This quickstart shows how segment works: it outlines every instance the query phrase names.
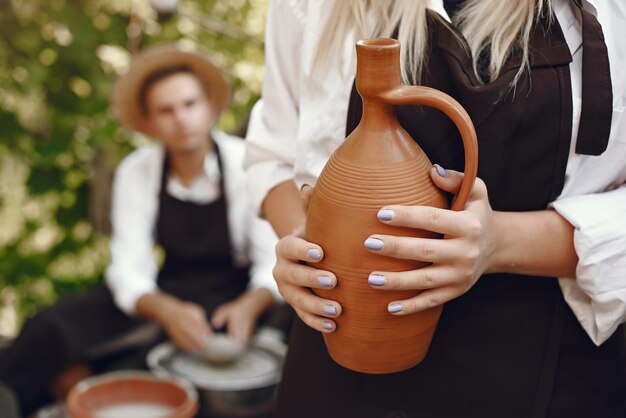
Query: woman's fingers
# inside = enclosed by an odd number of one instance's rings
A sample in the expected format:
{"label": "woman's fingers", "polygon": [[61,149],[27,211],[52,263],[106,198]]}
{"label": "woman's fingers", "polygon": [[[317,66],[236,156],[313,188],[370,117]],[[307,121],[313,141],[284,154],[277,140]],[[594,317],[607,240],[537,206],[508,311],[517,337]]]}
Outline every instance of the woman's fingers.
{"label": "woman's fingers", "polygon": [[471,270],[464,273],[453,267],[432,265],[416,270],[401,272],[373,272],[368,279],[368,283],[374,288],[384,290],[422,290],[419,294],[409,299],[390,302],[387,307],[389,313],[396,315],[403,315],[417,313],[443,304],[464,294],[473,284]]}
{"label": "woman's fingers", "polygon": [[276,253],[278,258],[282,258],[290,260],[312,262],[320,262],[323,258],[323,250],[319,245],[307,242],[306,240],[294,235],[283,237],[276,245]]}
{"label": "woman's fingers", "polygon": [[307,184],[305,184],[301,187],[300,192],[300,198],[302,206],[303,209],[305,213],[308,211],[309,204],[314,190],[313,187],[312,187]]}
{"label": "woman's fingers", "polygon": [[286,260],[279,259],[273,270],[274,277],[285,283],[312,288],[321,289],[330,289],[336,286],[336,279],[335,275],[327,271],[318,269],[305,265]]}
{"label": "woman's fingers", "polygon": [[429,266],[418,269],[409,271],[397,272],[374,272],[369,275],[368,282],[374,288],[385,290],[423,290],[449,286],[460,285],[462,281],[461,277],[456,276],[453,269],[443,266]]}
{"label": "woman's fingers", "polygon": [[456,287],[448,286],[425,290],[414,297],[409,299],[390,302],[387,307],[389,313],[396,315],[408,315],[424,311],[441,305],[459,296],[465,292]]}
{"label": "woman's fingers", "polygon": [[340,304],[335,301],[333,301],[319,297],[314,294],[308,288],[292,285],[284,285],[281,292],[286,301],[295,309],[298,309],[312,315],[329,318],[334,318],[340,316],[342,311]]}
{"label": "woman's fingers", "polygon": [[[447,170],[437,164],[435,164],[431,169],[430,174],[431,178],[436,186],[445,191],[455,195],[459,193],[462,183],[464,177],[464,173],[452,170]],[[487,189],[485,184],[481,179],[477,177],[471,192],[470,199],[481,198],[487,198]]]}
{"label": "woman's fingers", "polygon": [[445,191],[456,195],[460,190],[464,174],[460,172],[452,170],[447,170],[437,164],[434,164],[430,171],[431,180],[432,179],[436,186]]}
{"label": "woman's fingers", "polygon": [[435,232],[441,234],[453,236],[461,236],[476,233],[480,225],[476,225],[474,220],[462,212],[457,212],[445,209],[427,206],[388,206],[381,209],[377,215],[378,219],[383,223],[394,226],[407,227]]}
{"label": "woman's fingers", "polygon": [[321,261],[323,254],[321,247],[294,236],[290,236],[280,240],[276,248],[277,258],[277,262],[273,270],[273,273],[279,285],[286,283],[298,286],[320,289],[328,289],[333,288],[336,284],[336,276],[330,272],[305,265],[299,263],[300,261],[315,262]]}
{"label": "woman's fingers", "polygon": [[364,244],[365,248],[371,252],[382,255],[402,259],[407,259],[426,262],[427,263],[453,263],[457,264],[466,260],[469,262],[476,257],[476,248],[465,246],[461,240],[447,240],[428,238],[419,238],[384,235],[374,235],[367,238]]}
{"label": "woman's fingers", "polygon": [[314,315],[302,309],[294,308],[297,314],[304,323],[310,327],[320,332],[326,333],[330,333],[336,330],[336,323],[331,319],[326,318]]}
{"label": "woman's fingers", "polygon": [[[456,211],[426,206],[388,206],[381,209],[377,216],[380,221],[386,224],[425,230],[446,235],[457,236],[473,235],[479,232],[481,227],[475,218],[469,216],[463,211]],[[453,170],[446,170],[435,164],[431,170],[431,177],[436,185],[444,191],[457,194],[460,188],[464,174]],[[468,205],[477,200],[488,200],[487,190],[483,181],[478,177],[474,184]]]}
{"label": "woman's fingers", "polygon": [[296,235],[291,235],[280,240],[276,247],[277,262],[273,270],[273,274],[278,285],[279,290],[285,301],[291,305],[303,321],[312,328],[324,333],[333,332],[336,328],[336,323],[331,319],[341,315],[341,307],[337,302],[318,297],[310,289],[331,289],[337,284],[335,275],[327,271],[319,269],[300,263],[304,261],[314,263],[322,260],[323,252],[320,246],[310,243]]}

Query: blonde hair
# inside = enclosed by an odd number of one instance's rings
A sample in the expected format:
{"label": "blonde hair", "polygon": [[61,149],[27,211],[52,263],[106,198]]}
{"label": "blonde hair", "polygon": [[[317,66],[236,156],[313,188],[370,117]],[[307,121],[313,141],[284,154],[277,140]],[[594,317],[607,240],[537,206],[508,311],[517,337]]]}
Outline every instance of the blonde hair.
{"label": "blonde hair", "polygon": [[[314,64],[316,74],[322,73],[327,69],[331,57],[342,57],[341,49],[343,44],[336,41],[352,35],[354,41],[364,38],[383,37],[391,37],[397,29],[397,37],[401,44],[401,60],[408,65],[402,65],[402,74],[406,83],[414,83],[419,81],[425,61],[428,31],[426,23],[426,8],[427,0],[336,0],[319,44]],[[525,69],[529,68],[529,45],[531,32],[535,22],[547,10],[551,18],[551,0],[467,0],[456,14],[453,22],[466,39],[472,55],[473,68],[477,78],[481,80],[478,61],[482,54],[488,53],[488,77],[491,82],[499,76],[505,63],[512,53],[521,52],[522,64],[511,84],[516,84]]]}

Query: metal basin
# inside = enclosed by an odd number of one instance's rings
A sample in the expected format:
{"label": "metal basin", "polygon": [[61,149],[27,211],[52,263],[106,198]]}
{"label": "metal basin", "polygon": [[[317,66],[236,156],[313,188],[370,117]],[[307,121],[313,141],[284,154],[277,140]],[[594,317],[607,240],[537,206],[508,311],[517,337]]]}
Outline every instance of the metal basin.
{"label": "metal basin", "polygon": [[147,362],[151,370],[158,375],[180,377],[190,382],[198,389],[200,396],[207,400],[208,410],[206,416],[213,418],[262,418],[270,415],[275,390],[280,380],[282,367],[287,348],[281,337],[281,332],[266,327],[258,332],[248,348],[233,363],[211,363],[202,355],[182,351],[169,342],[159,344],[148,353]]}

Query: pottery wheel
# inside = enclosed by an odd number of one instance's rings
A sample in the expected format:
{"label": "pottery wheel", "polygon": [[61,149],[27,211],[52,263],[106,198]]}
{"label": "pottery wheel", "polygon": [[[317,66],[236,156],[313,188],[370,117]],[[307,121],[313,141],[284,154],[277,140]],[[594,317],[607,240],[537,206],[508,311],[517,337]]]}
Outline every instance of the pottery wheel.
{"label": "pottery wheel", "polygon": [[164,342],[153,348],[148,355],[148,364],[155,371],[163,371],[169,374],[187,379],[199,388],[210,390],[219,390],[224,391],[253,389],[276,384],[280,378],[280,370],[282,363],[282,358],[278,355],[261,347],[253,346],[248,347],[236,361],[225,365],[212,363],[206,360],[202,355],[183,351],[178,349],[171,342]]}

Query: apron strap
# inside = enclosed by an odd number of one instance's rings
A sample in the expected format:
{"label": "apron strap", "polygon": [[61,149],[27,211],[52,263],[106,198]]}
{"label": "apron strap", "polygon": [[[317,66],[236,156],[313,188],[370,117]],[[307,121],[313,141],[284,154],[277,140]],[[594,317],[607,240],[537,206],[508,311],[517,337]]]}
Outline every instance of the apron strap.
{"label": "apron strap", "polygon": [[581,10],[582,18],[582,44],[583,48],[582,67],[582,107],[576,147],[576,153],[590,155],[600,155],[607,149],[611,127],[613,95],[608,53],[601,25],[593,14],[583,8],[581,0],[574,1]]}

